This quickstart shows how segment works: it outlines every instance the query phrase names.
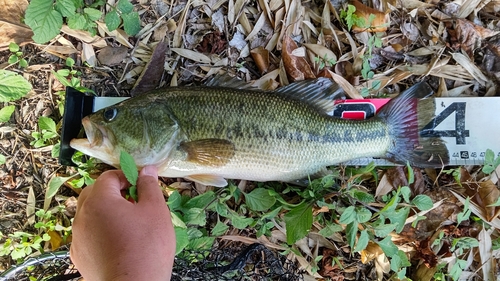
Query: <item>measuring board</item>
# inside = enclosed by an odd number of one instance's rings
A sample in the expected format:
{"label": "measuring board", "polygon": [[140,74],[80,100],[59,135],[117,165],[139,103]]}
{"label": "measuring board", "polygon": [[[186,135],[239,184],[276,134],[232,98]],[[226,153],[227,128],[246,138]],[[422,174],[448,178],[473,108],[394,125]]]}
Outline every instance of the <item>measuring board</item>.
{"label": "measuring board", "polygon": [[[496,155],[500,157],[500,121],[495,117],[497,109],[500,114],[500,97],[470,97],[468,98],[434,98],[436,107],[435,112],[435,118],[425,125],[420,132],[420,137],[441,137],[445,142],[449,152],[450,161],[448,165],[483,165],[486,150],[491,149]],[[127,99],[122,97],[90,97],[68,87],[66,94],[66,106],[61,143],[60,163],[64,165],[73,165],[71,158],[74,151],[69,145],[71,139],[76,138],[82,127],[81,120],[84,116]],[[334,110],[329,114],[337,117],[351,119],[363,119],[372,117],[391,99],[366,99],[364,100],[336,100]],[[366,165],[372,162],[378,165],[396,165],[392,162],[379,158],[361,158],[342,163],[348,165]]]}
{"label": "measuring board", "polygon": [[[420,137],[440,137],[444,140],[449,152],[450,160],[449,165],[480,165],[484,163],[485,150],[490,149],[500,157],[500,120],[494,117],[497,110],[500,114],[500,97],[464,97],[462,98],[434,98],[436,107],[435,112],[435,118],[425,125],[420,132]],[[371,117],[391,99],[366,99],[364,100],[338,100],[332,114],[337,117],[353,119],[362,119]],[[358,158],[344,163],[348,165],[366,165],[373,161],[378,165],[393,165],[395,164],[384,159],[374,158]]]}

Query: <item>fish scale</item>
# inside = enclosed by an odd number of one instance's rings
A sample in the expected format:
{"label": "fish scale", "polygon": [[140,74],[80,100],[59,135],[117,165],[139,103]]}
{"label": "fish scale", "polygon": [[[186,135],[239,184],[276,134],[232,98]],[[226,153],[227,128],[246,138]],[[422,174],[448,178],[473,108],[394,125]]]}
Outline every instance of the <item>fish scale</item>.
{"label": "fish scale", "polygon": [[[329,97],[324,87],[336,89],[329,80],[321,80],[322,88],[311,87],[307,82],[289,86],[292,91],[287,92],[286,87],[280,91],[270,92],[252,90],[214,87],[183,87],[157,90],[129,100],[91,115],[83,122],[90,140],[72,140],[72,146],[91,155],[97,151],[111,156],[100,159],[117,167],[116,156],[123,149],[133,156],[139,166],[157,165],[160,175],[170,177],[184,177],[206,184],[221,186],[226,184],[225,178],[243,179],[259,181],[277,180],[282,181],[293,181],[316,173],[326,166],[361,157],[384,157],[403,163],[407,161],[424,166],[436,165],[437,161],[414,148],[424,148],[443,159],[448,156],[442,151],[440,139],[433,139],[434,146],[419,139],[415,132],[418,128],[417,106],[412,101],[428,92],[428,85],[417,85],[389,103],[378,116],[367,120],[347,120],[329,116]],[[97,142],[91,138],[98,135],[108,136],[102,141]],[[87,143],[104,143],[90,149]],[[427,114],[426,107],[422,105],[419,110]],[[92,134],[99,129],[103,134]],[[113,116],[112,120],[106,120],[109,116]]]}

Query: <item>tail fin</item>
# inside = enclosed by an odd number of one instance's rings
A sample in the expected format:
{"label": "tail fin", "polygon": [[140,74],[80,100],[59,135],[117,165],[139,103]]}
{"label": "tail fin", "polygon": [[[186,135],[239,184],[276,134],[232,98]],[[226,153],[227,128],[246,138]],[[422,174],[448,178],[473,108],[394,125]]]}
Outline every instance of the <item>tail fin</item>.
{"label": "tail fin", "polygon": [[449,163],[449,153],[444,141],[440,138],[423,138],[418,135],[423,126],[435,117],[435,103],[434,99],[424,99],[434,93],[427,83],[418,83],[413,86],[391,101],[385,106],[381,110],[378,116],[386,121],[389,126],[392,138],[392,145],[385,157],[394,162],[404,164],[408,161],[412,165],[420,167],[440,167]]}

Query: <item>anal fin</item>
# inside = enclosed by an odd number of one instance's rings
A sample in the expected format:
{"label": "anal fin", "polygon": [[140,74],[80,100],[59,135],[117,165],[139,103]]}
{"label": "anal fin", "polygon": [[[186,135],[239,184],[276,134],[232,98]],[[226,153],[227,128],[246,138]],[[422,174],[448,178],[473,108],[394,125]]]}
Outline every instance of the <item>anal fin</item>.
{"label": "anal fin", "polygon": [[214,175],[204,174],[196,174],[194,175],[186,176],[185,178],[205,185],[219,187],[224,187],[228,184],[226,180],[222,177]]}

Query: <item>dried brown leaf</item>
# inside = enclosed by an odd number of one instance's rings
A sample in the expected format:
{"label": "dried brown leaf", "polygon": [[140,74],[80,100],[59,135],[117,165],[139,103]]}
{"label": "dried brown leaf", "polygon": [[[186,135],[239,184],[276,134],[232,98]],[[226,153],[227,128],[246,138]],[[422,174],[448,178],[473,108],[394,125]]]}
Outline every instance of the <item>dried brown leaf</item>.
{"label": "dried brown leaf", "polygon": [[32,224],[35,223],[36,200],[36,199],[33,187],[31,185],[29,188],[27,200],[26,211],[26,215],[28,218],[28,224]]}
{"label": "dried brown leaf", "polygon": [[259,47],[254,49],[250,51],[250,53],[258,68],[262,75],[264,73],[268,70],[270,64],[269,55],[269,51],[263,47],[261,46]]}
{"label": "dried brown leaf", "polygon": [[135,96],[152,90],[159,86],[159,83],[163,74],[167,45],[164,41],[160,41],[155,47],[152,54],[150,59],[139,77],[136,82],[131,92],[131,96]]}
{"label": "dried brown leaf", "polygon": [[486,43],[484,50],[483,60],[481,64],[482,69],[483,69],[488,73],[496,77],[497,81],[500,81],[500,35],[498,35],[489,39]]}
{"label": "dried brown leaf", "polygon": [[355,99],[364,99],[359,93],[346,79],[339,75],[329,70],[328,71],[331,77],[345,92],[350,98]]}
{"label": "dried brown leaf", "polygon": [[96,66],[96,57],[95,52],[92,45],[84,42],[83,44],[82,42],[82,60],[86,62],[89,66],[94,67]]}
{"label": "dried brown leaf", "polygon": [[284,36],[283,40],[282,49],[282,57],[284,65],[288,78],[293,81],[298,81],[308,79],[312,79],[316,78],[310,66],[305,58],[295,56],[292,54],[294,50],[298,48],[297,44],[288,36]]}
{"label": "dried brown leaf", "polygon": [[394,187],[390,181],[388,180],[387,173],[384,173],[384,174],[379,182],[379,183],[376,189],[375,196],[378,197],[382,196],[387,194],[394,189]]}
{"label": "dried brown leaf", "polygon": [[172,51],[184,57],[192,60],[199,63],[203,63],[207,64],[211,63],[211,61],[210,57],[207,56],[198,52],[192,50],[181,48],[171,48]]}
{"label": "dried brown leaf", "polygon": [[7,49],[10,42],[14,42],[20,45],[31,42],[32,40],[33,33],[31,29],[25,25],[6,22],[0,19],[0,50],[4,50]]}
{"label": "dried brown leaf", "polygon": [[99,51],[97,57],[101,65],[111,66],[119,64],[123,62],[123,61],[126,57],[127,56],[128,48],[121,46],[115,47],[107,46]]}
{"label": "dried brown leaf", "polygon": [[337,263],[332,259],[337,257],[337,255],[336,251],[329,249],[324,249],[322,255],[323,257],[321,261],[321,268],[319,272],[318,272],[321,276],[325,277],[329,277],[329,280],[336,281],[340,281],[344,280],[344,275],[343,271],[337,264]]}
{"label": "dried brown leaf", "polygon": [[465,19],[457,19],[454,27],[450,27],[448,30],[451,36],[450,40],[453,48],[457,48],[459,47],[472,58],[474,50],[480,47],[482,40],[493,36],[499,33],[498,31],[494,31],[490,29],[477,25]]}
{"label": "dried brown leaf", "polygon": [[[408,186],[407,174],[408,172],[407,168],[403,166],[397,166],[387,170],[385,176],[386,174],[388,182],[392,184],[391,185],[395,187]],[[423,178],[423,174],[419,168],[413,168],[414,176],[414,182],[409,186],[412,192],[412,196],[417,196],[415,195],[423,194],[426,190],[425,182]]]}
{"label": "dried brown leaf", "polygon": [[370,18],[373,14],[375,17],[371,24],[370,28],[362,27],[354,25],[352,28],[353,32],[361,32],[365,31],[372,32],[382,32],[386,31],[389,25],[390,20],[388,15],[373,8],[367,6],[360,2],[356,0],[351,3],[356,7],[355,16],[365,19],[365,23],[368,24]]}
{"label": "dried brown leaf", "polygon": [[490,206],[489,205],[493,204],[497,201],[500,196],[500,192],[498,188],[492,181],[488,180],[489,181],[481,182],[479,183],[480,187],[478,191],[479,196],[484,205],[483,206],[485,209],[486,218],[490,221],[495,218],[500,214],[500,207]]}
{"label": "dried brown leaf", "polygon": [[178,48],[182,46],[182,42],[184,33],[186,28],[187,14],[190,8],[192,0],[188,0],[188,1],[182,12],[181,16],[179,20],[177,29],[175,31],[172,44],[172,47]]}
{"label": "dried brown leaf", "polygon": [[16,1],[18,0],[0,0],[0,5],[2,13],[0,13],[0,50],[6,49],[10,42],[14,42],[18,44],[24,44],[32,41],[31,38],[33,34],[32,30],[27,26],[22,23],[25,11],[28,5],[28,1],[24,0]]}
{"label": "dried brown leaf", "polygon": [[496,262],[492,254],[492,237],[491,239],[492,230],[486,230],[484,227],[478,235],[479,245],[479,255],[481,263],[481,268],[483,275],[483,281],[495,281],[495,272],[494,268],[496,264]]}

